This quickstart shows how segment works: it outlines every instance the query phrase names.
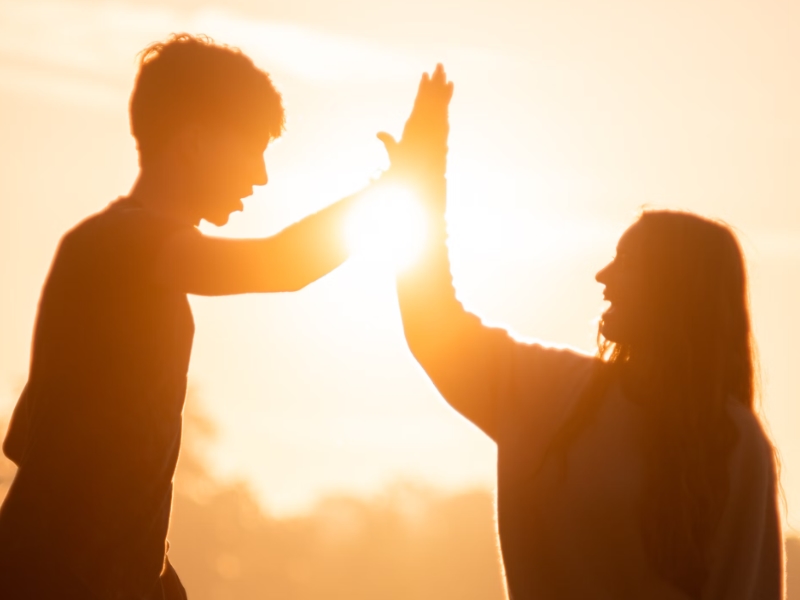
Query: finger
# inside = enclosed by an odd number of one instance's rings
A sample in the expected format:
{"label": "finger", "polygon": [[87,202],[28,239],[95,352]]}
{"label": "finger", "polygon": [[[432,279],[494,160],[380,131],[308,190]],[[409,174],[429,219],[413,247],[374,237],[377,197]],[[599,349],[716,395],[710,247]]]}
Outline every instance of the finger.
{"label": "finger", "polygon": [[388,155],[389,155],[390,161],[396,155],[396,151],[398,146],[398,143],[394,137],[390,134],[386,132],[379,132],[376,137],[383,143]]}
{"label": "finger", "polygon": [[388,148],[392,148],[397,147],[398,143],[394,137],[390,134],[386,132],[380,132],[375,136]]}
{"label": "finger", "polygon": [[437,63],[433,75],[432,79],[436,84],[440,85],[444,85],[446,81],[446,77],[443,65],[442,63]]}
{"label": "finger", "polygon": [[436,90],[437,96],[440,99],[439,102],[445,105],[447,105],[452,97],[453,91],[453,81],[447,81],[445,77],[440,83]]}
{"label": "finger", "polygon": [[448,103],[452,95],[452,83],[447,81],[447,77],[442,63],[438,63],[431,79],[431,94],[441,99],[440,102]]}
{"label": "finger", "polygon": [[420,79],[419,86],[418,84],[417,98],[423,93],[426,87],[428,79],[428,75],[427,73],[423,73]]}
{"label": "finger", "polygon": [[417,95],[415,99],[415,106],[419,104],[420,100],[425,96],[430,86],[430,77],[428,73],[424,72],[419,83]]}

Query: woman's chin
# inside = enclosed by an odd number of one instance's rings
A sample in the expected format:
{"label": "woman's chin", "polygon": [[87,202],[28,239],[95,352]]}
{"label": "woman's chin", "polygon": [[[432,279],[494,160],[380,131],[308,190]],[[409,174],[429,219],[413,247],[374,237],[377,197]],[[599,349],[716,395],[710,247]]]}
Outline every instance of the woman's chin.
{"label": "woman's chin", "polygon": [[619,325],[612,315],[605,313],[601,316],[600,333],[606,340],[615,343],[619,343],[623,342],[624,335],[622,335]]}

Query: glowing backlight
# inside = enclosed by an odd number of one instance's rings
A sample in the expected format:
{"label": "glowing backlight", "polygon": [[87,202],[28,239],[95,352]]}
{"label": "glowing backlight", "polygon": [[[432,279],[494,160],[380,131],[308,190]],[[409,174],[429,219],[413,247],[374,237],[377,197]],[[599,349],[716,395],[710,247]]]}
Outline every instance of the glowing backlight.
{"label": "glowing backlight", "polygon": [[347,241],[352,254],[387,263],[397,268],[404,268],[413,263],[421,251],[427,228],[422,207],[417,197],[408,189],[400,186],[379,186],[366,194],[355,209],[349,220],[347,230]]}

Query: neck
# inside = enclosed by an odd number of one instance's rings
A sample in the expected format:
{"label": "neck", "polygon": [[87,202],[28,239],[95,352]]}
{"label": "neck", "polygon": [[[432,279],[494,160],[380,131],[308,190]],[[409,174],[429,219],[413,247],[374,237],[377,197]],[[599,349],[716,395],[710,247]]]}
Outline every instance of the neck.
{"label": "neck", "polygon": [[160,214],[170,219],[193,225],[199,224],[200,218],[196,213],[192,201],[192,196],[187,186],[176,177],[168,174],[172,170],[155,165],[146,169],[142,168],[128,196],[134,199],[147,209]]}

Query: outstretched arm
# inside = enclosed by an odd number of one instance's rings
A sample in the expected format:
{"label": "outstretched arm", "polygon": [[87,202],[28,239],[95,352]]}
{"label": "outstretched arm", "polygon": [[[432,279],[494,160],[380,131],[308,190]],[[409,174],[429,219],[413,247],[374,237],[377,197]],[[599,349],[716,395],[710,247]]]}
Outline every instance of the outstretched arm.
{"label": "outstretched arm", "polygon": [[497,439],[498,403],[512,366],[515,343],[505,331],[484,326],[478,317],[466,311],[456,297],[450,272],[445,218],[446,190],[445,172],[448,128],[447,108],[453,91],[440,64],[432,78],[423,77],[416,102],[399,145],[383,133],[382,137],[392,160],[392,170],[398,169],[397,176],[410,180],[423,200],[428,220],[428,236],[423,256],[414,267],[398,275],[397,287],[406,338],[412,352],[443,396],[452,406],[491,437]]}
{"label": "outstretched arm", "polygon": [[157,277],[162,284],[185,293],[210,296],[260,292],[278,292],[299,290],[333,270],[345,261],[349,254],[343,231],[345,222],[354,204],[359,201],[360,195],[356,194],[338,202],[290,226],[273,236],[261,239],[235,239],[206,236],[194,229],[175,235],[164,245],[157,266]]}
{"label": "outstretched arm", "polygon": [[[444,218],[432,218],[434,235],[421,263],[412,270],[398,275],[397,288],[405,335],[410,349],[444,398],[457,410],[492,438],[497,440],[497,424],[500,397],[507,392],[506,387],[512,367],[515,343],[504,330],[485,326],[477,316],[466,311],[456,297],[452,281],[447,250]],[[445,193],[443,184],[439,193]]]}

